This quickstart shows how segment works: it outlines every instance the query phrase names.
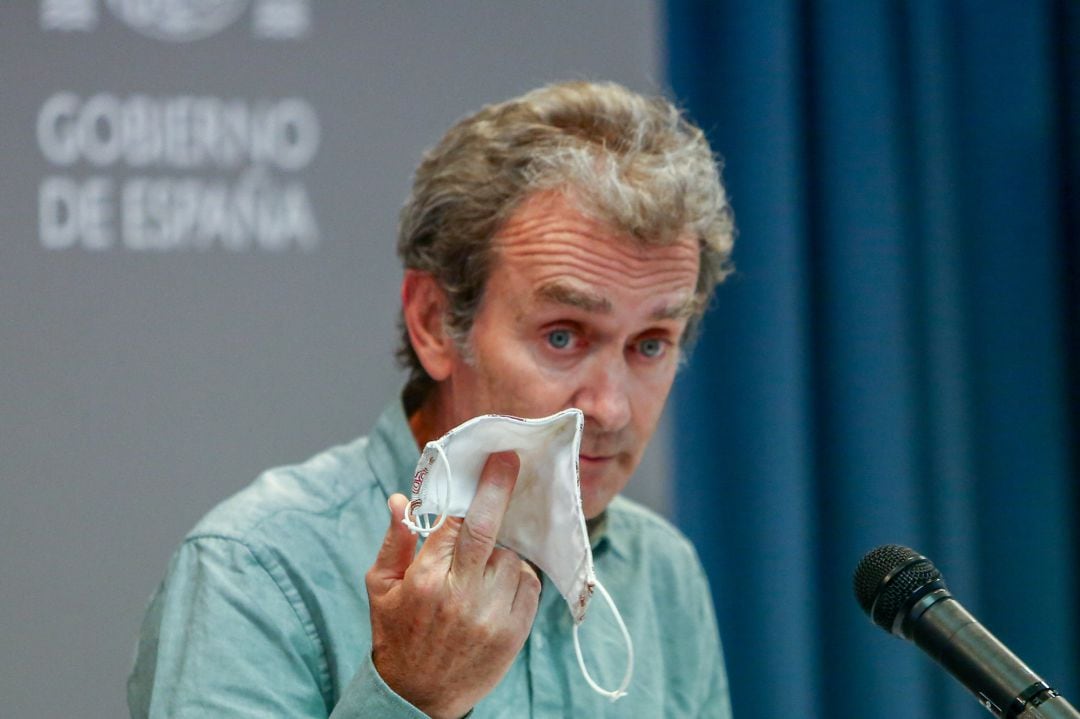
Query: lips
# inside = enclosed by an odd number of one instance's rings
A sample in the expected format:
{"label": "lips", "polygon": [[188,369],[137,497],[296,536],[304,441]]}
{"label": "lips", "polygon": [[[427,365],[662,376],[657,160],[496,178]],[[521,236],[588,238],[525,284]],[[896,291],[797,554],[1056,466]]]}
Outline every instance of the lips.
{"label": "lips", "polygon": [[628,457],[632,454],[627,448],[634,446],[631,435],[628,431],[612,432],[599,432],[589,433],[588,424],[579,449],[579,462],[584,467],[594,467],[599,468]]}

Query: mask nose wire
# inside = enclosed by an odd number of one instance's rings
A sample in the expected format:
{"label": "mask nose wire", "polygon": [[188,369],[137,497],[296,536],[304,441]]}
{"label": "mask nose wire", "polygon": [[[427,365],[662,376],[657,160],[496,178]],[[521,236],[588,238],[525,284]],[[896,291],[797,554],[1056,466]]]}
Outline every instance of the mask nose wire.
{"label": "mask nose wire", "polygon": [[619,611],[609,594],[600,582],[596,579],[594,587],[599,591],[613,612],[627,648],[627,667],[621,683],[617,689],[609,691],[599,686],[590,675],[585,665],[579,639],[579,629],[580,623],[575,623],[573,627],[574,646],[579,667],[586,681],[593,690],[609,699],[613,702],[626,695],[626,690],[633,674],[634,662],[634,652],[632,640]]}
{"label": "mask nose wire", "polygon": [[434,448],[441,460],[446,472],[445,491],[439,502],[439,507],[443,510],[434,525],[429,524],[428,513],[420,514],[415,521],[409,516],[413,512],[415,500],[407,506],[402,522],[413,532],[425,537],[440,528],[444,523],[448,515],[452,496],[452,470],[443,448],[439,442],[432,442],[429,446]]}

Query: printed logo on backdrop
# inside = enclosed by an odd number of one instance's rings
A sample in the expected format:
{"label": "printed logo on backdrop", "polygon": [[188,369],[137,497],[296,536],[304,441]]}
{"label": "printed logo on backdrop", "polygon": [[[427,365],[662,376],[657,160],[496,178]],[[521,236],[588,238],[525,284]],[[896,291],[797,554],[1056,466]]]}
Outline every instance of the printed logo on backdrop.
{"label": "printed logo on backdrop", "polygon": [[[318,115],[312,104],[302,97],[222,97],[195,93],[174,95],[61,90],[46,98],[37,112],[37,146],[54,171],[42,179],[39,188],[39,241],[46,250],[122,250],[163,252],[219,249],[234,252],[316,250],[320,233],[302,175],[318,154],[321,130]],[[257,36],[296,39],[309,30],[310,11],[306,0],[102,0],[41,0],[42,30],[95,31],[102,6],[132,30],[173,44],[206,38],[234,24],[250,7]]]}
{"label": "printed logo on backdrop", "polygon": [[306,35],[310,29],[311,17],[310,0],[40,0],[40,21],[42,29],[48,31],[94,31],[98,26],[101,2],[107,7],[111,14],[129,28],[145,36],[170,42],[183,42],[197,40],[214,35],[238,21],[251,4],[251,31],[257,37],[276,39],[298,39]]}
{"label": "printed logo on backdrop", "polygon": [[166,3],[159,0],[105,0],[107,7],[119,19],[138,32],[152,38],[180,42],[200,39],[214,34],[233,23],[244,12],[246,0],[172,0]]}

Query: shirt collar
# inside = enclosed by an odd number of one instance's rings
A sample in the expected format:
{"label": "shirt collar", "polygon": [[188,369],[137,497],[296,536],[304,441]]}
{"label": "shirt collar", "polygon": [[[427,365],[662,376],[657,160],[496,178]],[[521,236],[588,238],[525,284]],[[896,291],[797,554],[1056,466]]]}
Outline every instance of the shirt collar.
{"label": "shirt collar", "polygon": [[617,494],[611,502],[599,516],[586,522],[590,543],[595,557],[610,551],[613,556],[624,558],[632,558],[635,552],[629,536],[625,530],[625,522],[619,519],[624,516],[628,509],[625,505],[627,500]]}
{"label": "shirt collar", "polygon": [[374,474],[387,496],[394,493],[409,494],[411,479],[420,455],[418,448],[399,398],[395,398],[382,411],[369,437],[369,462]]}
{"label": "shirt collar", "polygon": [[591,520],[586,520],[586,526],[593,555],[602,553],[609,547],[610,543],[608,528],[609,520],[607,509]]}

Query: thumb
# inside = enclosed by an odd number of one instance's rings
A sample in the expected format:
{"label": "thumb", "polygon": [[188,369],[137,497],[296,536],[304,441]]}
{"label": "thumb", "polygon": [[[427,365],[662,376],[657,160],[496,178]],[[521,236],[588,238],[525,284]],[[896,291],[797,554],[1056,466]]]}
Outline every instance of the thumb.
{"label": "thumb", "polygon": [[385,591],[404,576],[414,557],[417,538],[402,522],[408,500],[403,494],[395,493],[387,500],[390,511],[390,522],[382,545],[368,574],[369,591]]}

